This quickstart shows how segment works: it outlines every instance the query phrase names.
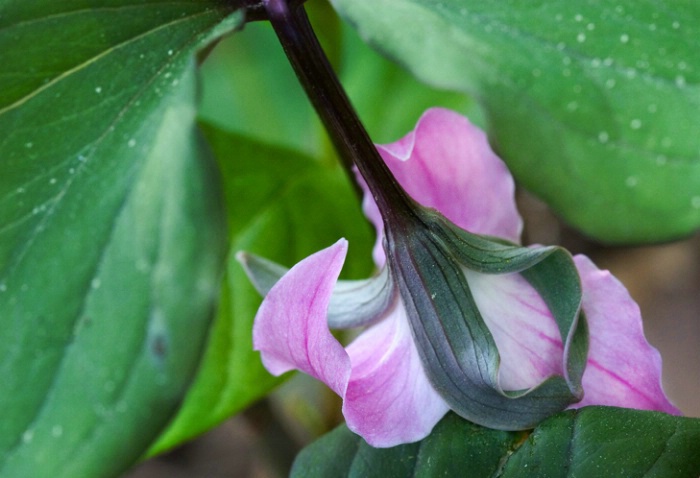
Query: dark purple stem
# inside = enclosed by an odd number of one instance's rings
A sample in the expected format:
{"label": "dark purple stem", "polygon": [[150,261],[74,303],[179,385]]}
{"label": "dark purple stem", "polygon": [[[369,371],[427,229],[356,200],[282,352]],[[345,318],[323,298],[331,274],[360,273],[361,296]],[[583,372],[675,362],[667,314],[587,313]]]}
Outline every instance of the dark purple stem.
{"label": "dark purple stem", "polygon": [[304,10],[299,1],[275,0],[262,0],[268,17],[295,72],[326,128],[346,168],[350,173],[353,163],[363,176],[383,216],[412,212],[412,201],[396,181],[376,149],[349,100],[315,35]]}

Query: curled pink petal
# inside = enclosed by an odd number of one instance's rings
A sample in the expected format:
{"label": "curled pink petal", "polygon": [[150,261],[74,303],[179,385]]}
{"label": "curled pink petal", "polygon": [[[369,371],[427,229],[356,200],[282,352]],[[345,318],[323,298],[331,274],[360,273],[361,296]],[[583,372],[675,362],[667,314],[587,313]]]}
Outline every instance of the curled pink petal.
{"label": "curled pink petal", "polygon": [[679,410],[666,398],[661,385],[661,359],[658,351],[649,344],[644,335],[640,310],[623,285],[607,271],[601,271],[585,256],[577,255],[574,259],[582,280],[583,288],[583,308],[588,321],[590,340],[588,364],[583,377],[584,399],[575,406],[604,405],[661,411],[672,414],[680,414]]}
{"label": "curled pink petal", "polygon": [[502,388],[506,390],[517,390],[530,388],[538,384],[548,377],[555,374],[563,375],[563,348],[559,330],[555,321],[544,301],[534,288],[519,274],[488,275],[466,270],[465,274],[476,303],[497,345],[501,359],[499,378]]}
{"label": "curled pink petal", "polygon": [[387,447],[420,440],[426,437],[449,408],[429,382],[414,343],[404,308],[400,303],[395,310],[381,322],[364,331],[347,349],[352,365],[352,371],[343,406],[343,413],[349,428],[362,436],[371,445],[378,447]]}
{"label": "curled pink petal", "polygon": [[272,374],[278,375],[293,369],[298,369],[324,382],[340,396],[344,397],[351,370],[350,358],[342,346],[331,334],[327,325],[327,311],[333,289],[336,283],[347,252],[347,240],[341,239],[337,243],[306,258],[290,269],[273,287],[266,296],[256,316],[253,329],[254,350],[260,350],[263,363]]}

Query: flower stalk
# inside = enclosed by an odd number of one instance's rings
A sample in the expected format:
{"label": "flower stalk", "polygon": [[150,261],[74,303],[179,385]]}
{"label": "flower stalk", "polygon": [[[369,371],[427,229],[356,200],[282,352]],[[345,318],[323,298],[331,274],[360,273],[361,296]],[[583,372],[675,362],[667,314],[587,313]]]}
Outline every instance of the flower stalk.
{"label": "flower stalk", "polygon": [[348,173],[352,176],[353,164],[360,171],[381,211],[385,214],[400,213],[411,215],[413,202],[396,181],[382,159],[359,118],[329,62],[314,32],[302,5],[284,0],[263,0],[267,15],[296,74],[323,123]]}

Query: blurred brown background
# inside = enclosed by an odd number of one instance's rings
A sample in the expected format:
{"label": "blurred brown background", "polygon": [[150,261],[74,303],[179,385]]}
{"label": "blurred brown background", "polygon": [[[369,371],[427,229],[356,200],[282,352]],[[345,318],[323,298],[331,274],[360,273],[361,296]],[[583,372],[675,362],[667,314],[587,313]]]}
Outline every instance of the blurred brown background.
{"label": "blurred brown background", "polygon": [[[573,253],[586,253],[601,269],[609,269],[625,284],[642,309],[647,339],[660,350],[664,363],[664,385],[668,394],[685,415],[700,417],[700,346],[700,234],[669,244],[640,247],[606,247],[588,240],[558,221],[541,202],[524,193],[519,193],[519,205],[526,222],[525,243],[562,244]],[[271,398],[230,420],[196,440],[166,455],[141,463],[126,478],[214,478],[233,477],[270,478],[284,476],[296,450],[336,423],[339,418],[340,403],[321,386],[304,376],[298,375],[275,392]]]}

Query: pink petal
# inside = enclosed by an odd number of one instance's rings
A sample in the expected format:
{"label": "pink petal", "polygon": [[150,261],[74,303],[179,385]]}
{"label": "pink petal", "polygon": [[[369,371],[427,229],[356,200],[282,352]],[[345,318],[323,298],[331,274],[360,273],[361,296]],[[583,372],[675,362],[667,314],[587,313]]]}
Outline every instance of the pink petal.
{"label": "pink petal", "polygon": [[[522,221],[517,211],[514,198],[514,182],[504,163],[493,153],[483,132],[464,117],[446,109],[434,108],[426,111],[419,120],[414,131],[395,143],[378,147],[384,160],[402,187],[420,204],[436,209],[460,227],[474,233],[497,236],[519,243]],[[365,194],[364,211],[377,228],[378,238],[374,253],[375,260],[380,267],[384,262],[384,255],[381,249],[382,227],[373,199]]]}
{"label": "pink petal", "polygon": [[644,336],[640,310],[623,285],[607,271],[600,271],[586,256],[578,255],[574,259],[582,279],[583,289],[583,306],[588,322],[590,334],[589,362],[583,377],[584,398],[576,407],[595,404],[661,411],[673,414],[680,413],[665,396],[661,384],[661,359],[657,350],[650,345]]}
{"label": "pink petal", "polygon": [[371,445],[377,447],[387,447],[420,440],[427,436],[449,408],[427,379],[414,343],[403,305],[398,304],[396,309],[381,322],[371,327],[361,334],[347,349],[352,362],[352,372],[343,407],[343,412],[349,428],[360,435]]}
{"label": "pink petal", "polygon": [[256,316],[253,329],[254,350],[260,350],[263,363],[272,374],[278,375],[293,369],[298,369],[324,382],[340,396],[344,396],[350,375],[350,358],[341,345],[331,334],[327,325],[327,311],[333,288],[336,283],[347,252],[347,240],[341,239],[337,243],[306,258],[294,266],[274,285],[265,298]]}
{"label": "pink petal", "polygon": [[519,274],[488,275],[466,270],[465,274],[476,303],[495,340],[501,359],[499,378],[501,386],[506,390],[517,390],[529,388],[538,384],[550,375],[563,373],[563,349],[558,327],[542,298],[530,284]]}

